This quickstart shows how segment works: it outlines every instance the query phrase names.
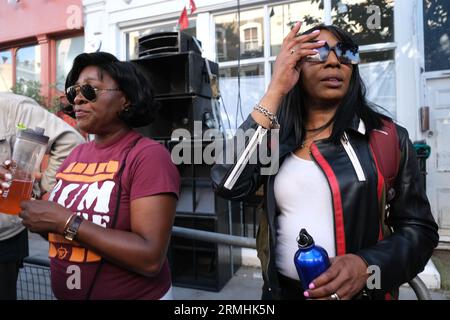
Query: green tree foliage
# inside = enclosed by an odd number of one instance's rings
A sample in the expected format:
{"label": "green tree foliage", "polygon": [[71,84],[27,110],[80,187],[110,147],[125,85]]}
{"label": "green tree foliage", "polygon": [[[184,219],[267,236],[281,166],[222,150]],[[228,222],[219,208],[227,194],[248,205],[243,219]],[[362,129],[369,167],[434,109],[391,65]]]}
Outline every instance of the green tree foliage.
{"label": "green tree foliage", "polygon": [[[49,111],[55,113],[61,110],[62,105],[61,104],[60,98],[56,96],[51,99],[50,103],[47,103],[48,100],[46,96],[41,95],[41,84],[39,81],[27,80],[20,78],[16,83],[11,89],[13,93],[29,97],[36,101],[41,105],[46,107]],[[50,85],[50,87],[55,87],[54,85]]]}
{"label": "green tree foliage", "polygon": [[45,101],[45,96],[44,98],[41,94],[41,84],[39,81],[27,80],[20,78],[16,83],[11,89],[13,93],[29,97],[33,99],[37,102],[42,105]]}
{"label": "green tree foliage", "polygon": [[[390,42],[394,40],[393,15],[394,0],[369,0],[354,4],[347,4],[343,1],[336,0],[332,0],[332,12],[337,14],[333,16],[333,24],[343,29],[349,33],[355,36],[356,40],[359,45],[378,43]],[[369,9],[373,7],[379,8],[379,28],[374,28],[370,26],[370,21],[373,16],[374,12]],[[318,19],[307,14],[303,19],[309,24],[317,24],[322,23]],[[324,0],[310,0],[311,5],[318,6],[323,10],[324,8]]]}

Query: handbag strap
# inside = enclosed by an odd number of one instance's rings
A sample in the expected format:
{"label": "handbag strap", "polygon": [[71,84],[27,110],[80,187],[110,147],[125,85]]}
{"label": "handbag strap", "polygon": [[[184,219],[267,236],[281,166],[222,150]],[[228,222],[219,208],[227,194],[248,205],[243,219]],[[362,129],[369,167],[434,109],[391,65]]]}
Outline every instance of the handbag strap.
{"label": "handbag strap", "polygon": [[[114,229],[116,225],[118,214],[120,207],[120,202],[122,190],[121,179],[122,181],[122,174],[124,170],[128,156],[130,152],[142,138],[142,136],[135,140],[127,151],[124,160],[121,165],[117,175],[118,177],[118,189],[115,209],[114,214],[112,220],[111,229]],[[99,274],[104,262],[103,257],[100,261],[95,273],[87,294],[86,296],[86,300],[90,300],[93,289]]]}

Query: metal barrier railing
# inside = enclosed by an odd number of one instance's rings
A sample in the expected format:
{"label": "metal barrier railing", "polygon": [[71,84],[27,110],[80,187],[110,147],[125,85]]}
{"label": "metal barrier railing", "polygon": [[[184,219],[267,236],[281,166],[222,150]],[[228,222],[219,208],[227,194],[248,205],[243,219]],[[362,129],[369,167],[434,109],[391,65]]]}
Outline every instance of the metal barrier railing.
{"label": "metal barrier railing", "polygon": [[[51,290],[49,260],[30,257],[24,260],[24,268],[21,269],[17,284],[18,300],[54,300],[55,298]],[[229,245],[256,249],[256,239],[200,230],[181,227],[173,226],[172,235],[189,239],[205,241]],[[429,291],[421,279],[417,276],[408,282],[419,300],[430,300],[432,299]]]}
{"label": "metal barrier railing", "polygon": [[17,282],[17,300],[55,300],[51,287],[50,278],[50,273],[49,260],[32,257],[28,257],[24,259],[24,266],[20,270]]}
{"label": "metal barrier railing", "polygon": [[424,282],[417,276],[410,281],[408,283],[411,287],[415,293],[419,301],[420,300],[432,300],[432,299],[431,295]]}

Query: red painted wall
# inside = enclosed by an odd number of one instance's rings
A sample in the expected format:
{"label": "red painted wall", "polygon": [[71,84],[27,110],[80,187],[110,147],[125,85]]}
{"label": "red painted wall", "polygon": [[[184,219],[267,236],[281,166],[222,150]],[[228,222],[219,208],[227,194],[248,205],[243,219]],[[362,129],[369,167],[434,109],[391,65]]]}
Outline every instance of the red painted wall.
{"label": "red painted wall", "polygon": [[20,0],[16,3],[17,0],[4,0],[0,2],[0,46],[5,43],[11,42],[32,37],[42,34],[52,34],[80,29],[83,27],[83,13],[81,0]]}

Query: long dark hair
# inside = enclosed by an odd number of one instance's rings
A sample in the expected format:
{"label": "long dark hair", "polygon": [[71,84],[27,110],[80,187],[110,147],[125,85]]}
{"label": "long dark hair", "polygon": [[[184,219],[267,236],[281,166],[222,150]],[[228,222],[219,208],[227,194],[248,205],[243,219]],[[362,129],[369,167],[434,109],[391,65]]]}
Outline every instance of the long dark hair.
{"label": "long dark hair", "polygon": [[[337,108],[334,118],[334,123],[331,135],[328,140],[338,144],[345,130],[349,126],[356,115],[364,122],[367,133],[372,130],[381,128],[381,119],[386,117],[375,111],[376,105],[366,100],[366,88],[360,75],[358,65],[353,65],[352,73],[348,90]],[[279,109],[278,115],[281,126],[281,140],[294,133],[297,145],[301,145],[305,132],[305,122],[306,118],[305,101],[306,97],[300,85],[296,84],[284,98]],[[355,43],[349,34],[337,27],[332,25],[318,25],[302,33],[307,35],[315,30],[325,30],[330,32],[340,41],[355,45]]]}

